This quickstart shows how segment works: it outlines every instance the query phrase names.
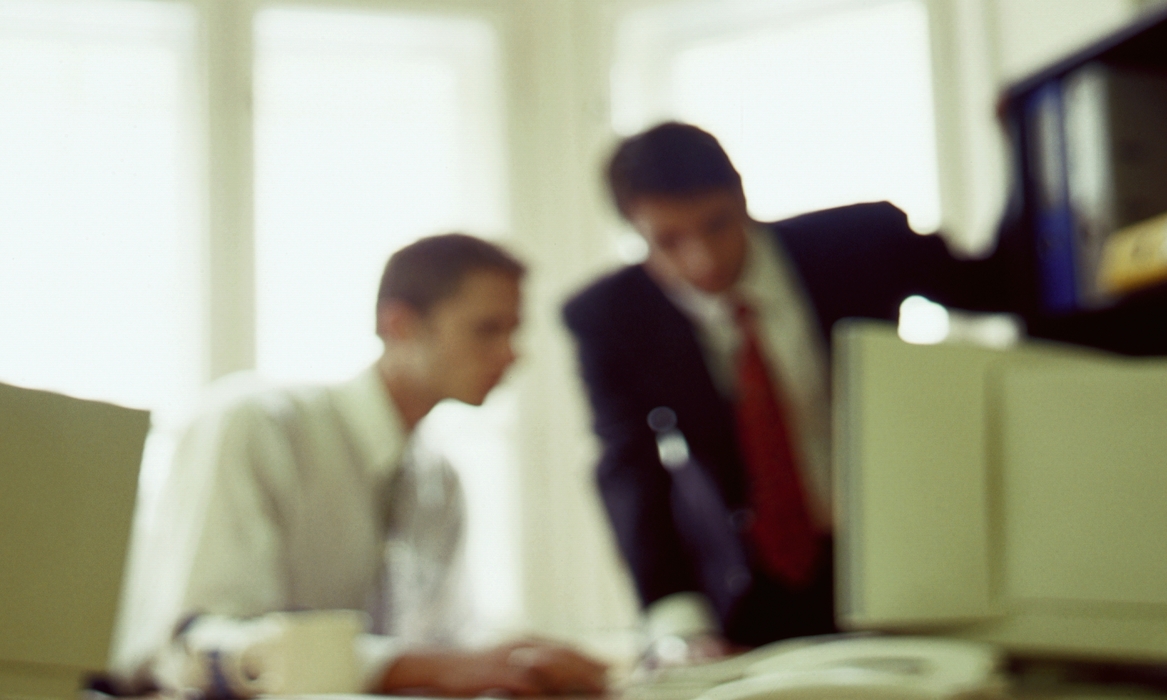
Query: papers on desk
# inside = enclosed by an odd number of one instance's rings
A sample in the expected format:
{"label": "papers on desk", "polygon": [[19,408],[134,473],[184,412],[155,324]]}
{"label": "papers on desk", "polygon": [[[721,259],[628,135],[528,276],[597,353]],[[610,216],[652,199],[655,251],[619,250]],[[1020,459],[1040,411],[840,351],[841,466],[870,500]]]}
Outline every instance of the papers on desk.
{"label": "papers on desk", "polygon": [[742,655],[714,663],[662,670],[628,686],[622,695],[631,700],[820,700],[995,700],[1003,696],[1007,687],[1000,673],[1000,651],[991,645],[967,641],[929,637],[832,635],[791,640],[763,647]]}
{"label": "papers on desk", "polygon": [[741,679],[745,676],[749,668],[778,654],[831,640],[838,639],[837,634],[819,637],[808,637],[786,640],[767,645],[736,656],[700,664],[662,668],[640,675],[636,675],[623,690],[622,697],[628,700],[691,700],[719,685]]}

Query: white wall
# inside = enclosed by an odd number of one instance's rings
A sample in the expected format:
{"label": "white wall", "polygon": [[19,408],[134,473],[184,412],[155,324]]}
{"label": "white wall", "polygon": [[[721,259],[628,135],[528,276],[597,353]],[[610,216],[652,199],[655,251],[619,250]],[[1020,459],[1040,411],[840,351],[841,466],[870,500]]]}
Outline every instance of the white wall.
{"label": "white wall", "polygon": [[606,43],[599,3],[564,0],[522,0],[509,37],[515,50],[510,59],[510,136],[513,149],[514,243],[532,263],[524,331],[519,439],[523,456],[521,486],[526,613],[531,625],[543,633],[572,635],[630,627],[634,609],[626,581],[617,564],[610,536],[601,516],[591,474],[595,451],[587,424],[587,409],[576,379],[573,351],[559,320],[559,307],[568,294],[614,261],[598,168],[610,139],[607,127]]}

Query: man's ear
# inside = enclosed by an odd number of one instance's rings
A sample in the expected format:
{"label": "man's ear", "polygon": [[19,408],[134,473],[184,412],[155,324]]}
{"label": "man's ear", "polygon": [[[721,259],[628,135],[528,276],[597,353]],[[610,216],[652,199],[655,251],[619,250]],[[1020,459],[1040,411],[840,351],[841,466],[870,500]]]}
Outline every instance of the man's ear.
{"label": "man's ear", "polygon": [[378,305],[376,317],[376,334],[387,342],[400,342],[409,340],[417,336],[422,320],[422,315],[414,307],[404,302],[396,300],[389,300]]}

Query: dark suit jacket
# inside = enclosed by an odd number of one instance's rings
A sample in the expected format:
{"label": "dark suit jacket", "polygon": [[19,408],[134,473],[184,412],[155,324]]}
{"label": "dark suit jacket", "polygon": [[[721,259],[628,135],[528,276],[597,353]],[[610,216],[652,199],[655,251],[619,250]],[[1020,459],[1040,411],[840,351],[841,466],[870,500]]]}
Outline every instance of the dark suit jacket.
{"label": "dark suit jacket", "polygon": [[[659,405],[672,408],[696,463],[707,470],[730,511],[746,506],[747,498],[744,471],[736,442],[732,407],[713,384],[691,322],[670,302],[641,266],[630,266],[601,279],[572,297],[564,309],[565,321],[577,340],[580,366],[593,409],[594,428],[604,447],[597,474],[603,502],[644,606],[678,591],[703,591],[713,602],[724,627],[734,608],[722,591],[710,591],[701,581],[725,580],[716,572],[708,576],[675,525],[670,498],[670,476],[660,462],[646,415]],[[825,348],[834,322],[847,316],[895,320],[902,299],[918,293],[947,305],[978,309],[992,304],[983,294],[987,263],[960,262],[950,257],[942,240],[912,233],[902,212],[888,203],[855,205],[808,214],[768,225],[786,252],[817,316]]]}

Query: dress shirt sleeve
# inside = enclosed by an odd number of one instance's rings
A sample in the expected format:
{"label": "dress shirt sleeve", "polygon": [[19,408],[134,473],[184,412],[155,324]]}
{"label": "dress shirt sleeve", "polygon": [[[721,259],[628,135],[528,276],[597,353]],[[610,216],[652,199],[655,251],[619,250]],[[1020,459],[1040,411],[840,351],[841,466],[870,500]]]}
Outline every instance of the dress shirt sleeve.
{"label": "dress shirt sleeve", "polygon": [[279,515],[272,505],[276,491],[289,488],[289,449],[273,420],[256,404],[242,401],[224,410],[209,411],[194,421],[180,440],[157,503],[137,522],[115,648],[113,672],[131,687],[159,673],[160,658],[183,623],[193,616],[206,613],[244,618],[283,608],[284,590],[277,526]]}
{"label": "dress shirt sleeve", "polygon": [[[130,597],[143,599],[127,628],[122,676],[149,676],[165,687],[209,687],[204,661],[207,650],[242,653],[258,638],[266,614],[293,609],[283,533],[294,514],[286,511],[302,501],[296,446],[289,438],[297,429],[290,397],[280,392],[265,392],[200,416],[188,429],[178,447],[152,522],[139,533],[143,541],[134,558],[139,580]],[[355,649],[365,690],[375,690],[385,670],[405,649],[456,644],[469,620],[463,568],[464,499],[456,475],[445,460],[412,464],[397,471],[389,493],[384,585],[385,622],[372,634],[360,634]]]}
{"label": "dress shirt sleeve", "polygon": [[719,628],[709,601],[704,594],[689,592],[673,594],[658,600],[647,607],[645,611],[645,626],[650,644],[667,637],[677,637],[685,639],[711,633],[719,633]]}
{"label": "dress shirt sleeve", "polygon": [[192,440],[179,451],[174,464],[177,479],[188,479],[193,483],[209,481],[201,490],[205,495],[198,507],[181,518],[193,526],[186,545],[189,565],[180,616],[207,613],[244,618],[287,608],[286,577],[279,532],[279,503],[295,503],[294,454],[273,413],[280,407],[244,403],[193,427]]}

